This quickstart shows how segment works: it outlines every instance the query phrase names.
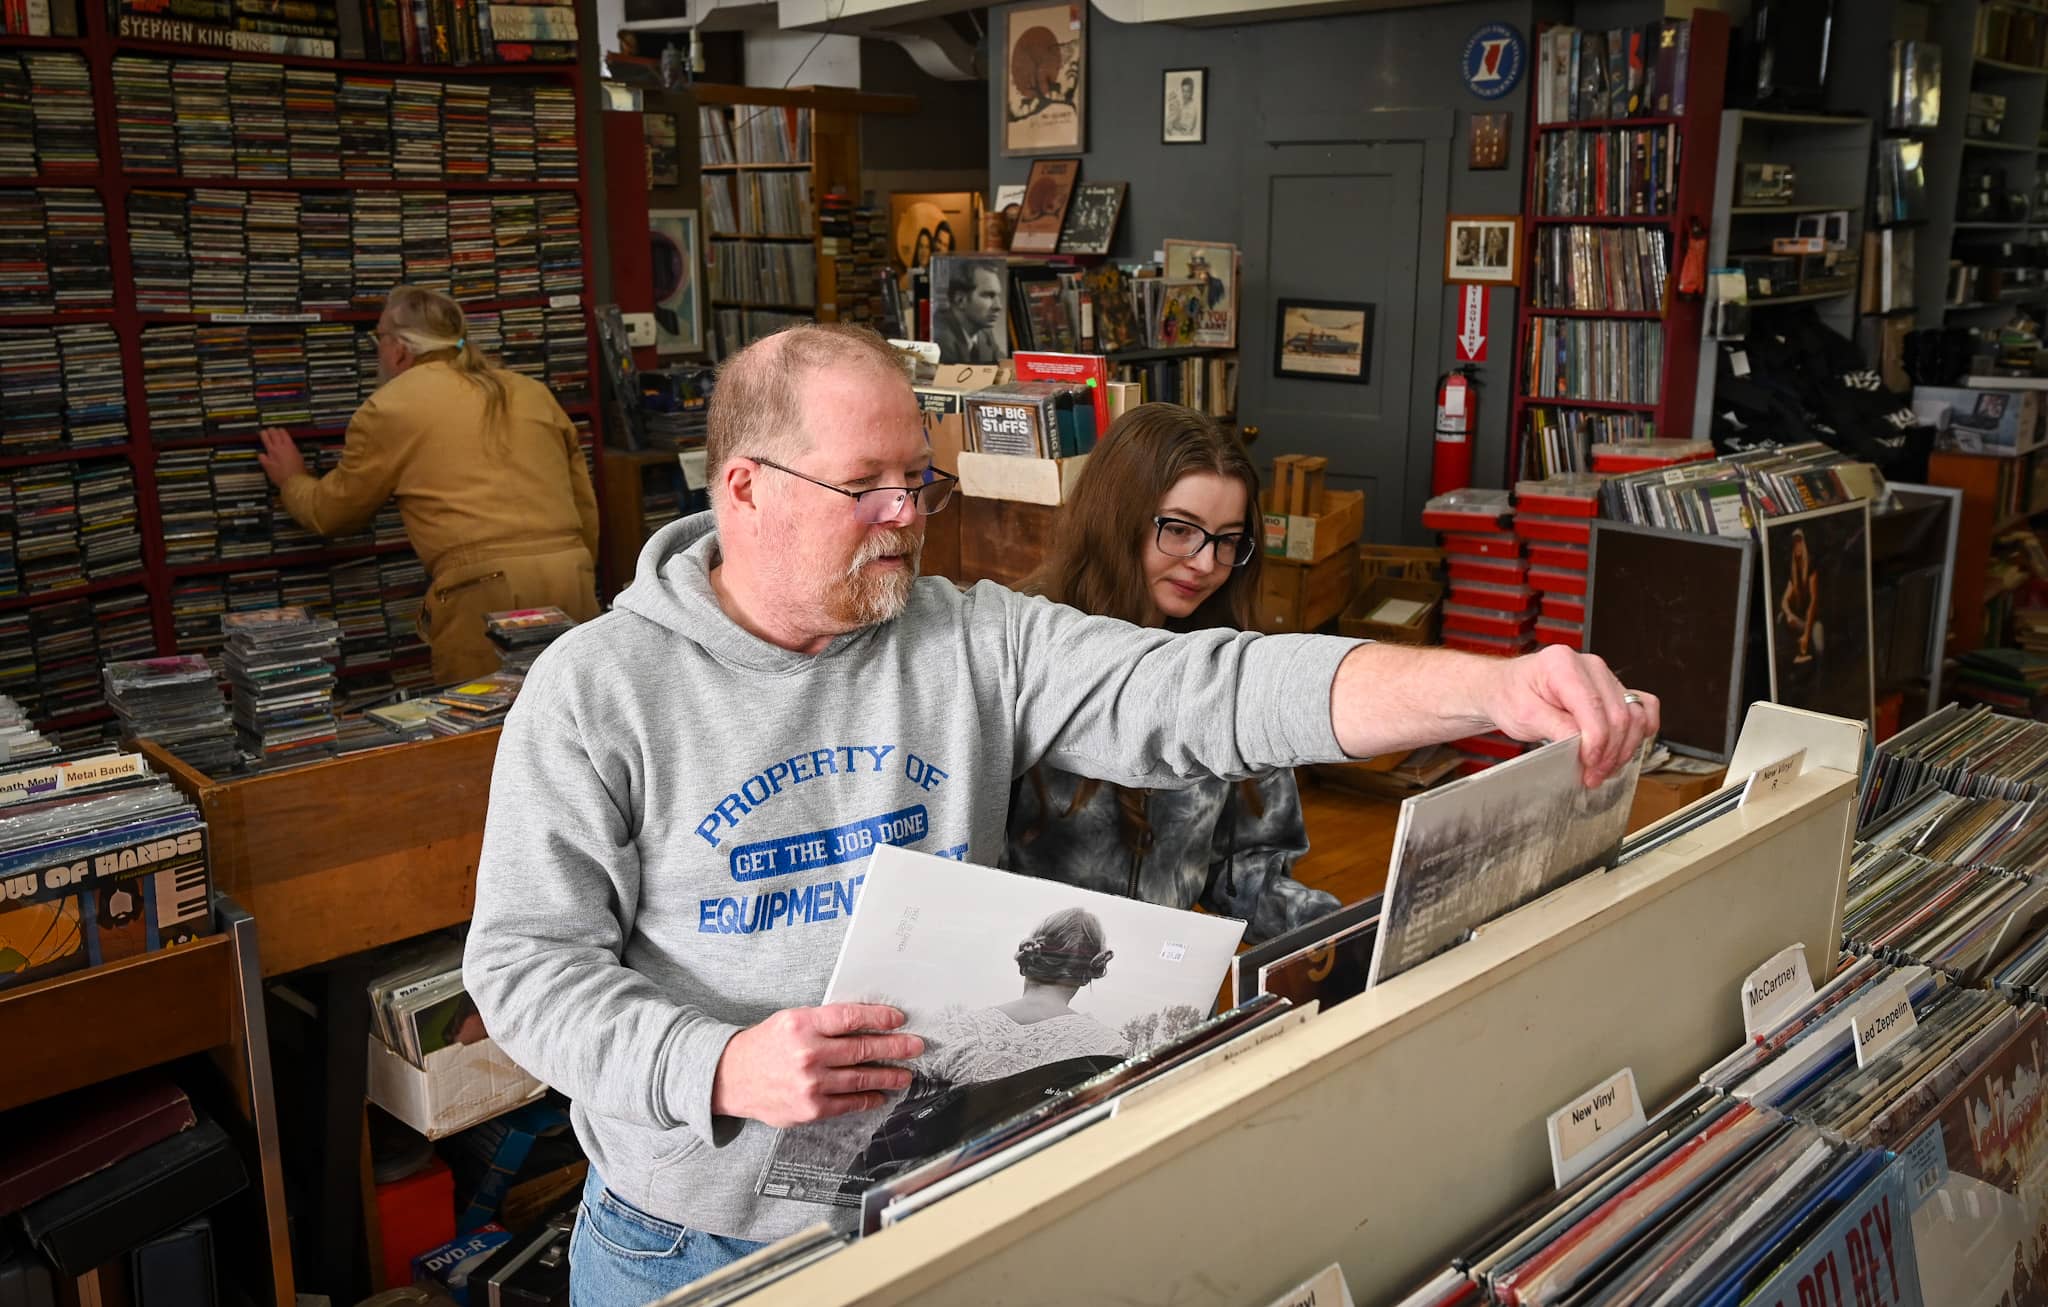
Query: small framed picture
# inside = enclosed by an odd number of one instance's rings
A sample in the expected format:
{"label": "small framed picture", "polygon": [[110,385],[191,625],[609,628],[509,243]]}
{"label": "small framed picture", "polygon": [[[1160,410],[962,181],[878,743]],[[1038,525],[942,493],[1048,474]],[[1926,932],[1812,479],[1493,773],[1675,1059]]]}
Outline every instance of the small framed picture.
{"label": "small framed picture", "polygon": [[1206,68],[1165,69],[1163,79],[1162,142],[1168,144],[1199,144],[1206,140]]}
{"label": "small framed picture", "polygon": [[1360,302],[1288,299],[1277,301],[1274,375],[1280,377],[1361,384],[1369,382],[1374,305]]}
{"label": "small framed picture", "polygon": [[1520,280],[1521,218],[1516,215],[1452,215],[1447,220],[1445,247],[1445,281],[1451,283],[1470,283],[1519,286]]}

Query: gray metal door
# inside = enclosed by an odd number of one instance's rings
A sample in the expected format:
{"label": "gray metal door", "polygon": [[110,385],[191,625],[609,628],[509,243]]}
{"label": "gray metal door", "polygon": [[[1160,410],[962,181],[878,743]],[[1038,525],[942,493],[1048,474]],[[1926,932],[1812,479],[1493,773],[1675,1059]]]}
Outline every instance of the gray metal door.
{"label": "gray metal door", "polygon": [[[1269,145],[1253,171],[1253,192],[1245,197],[1247,228],[1240,412],[1262,428],[1254,456],[1263,465],[1280,452],[1327,456],[1330,487],[1365,490],[1368,539],[1395,541],[1421,508],[1415,487],[1427,487],[1428,429],[1412,430],[1416,412],[1426,412],[1435,377],[1416,373],[1435,359],[1434,349],[1417,350],[1416,341],[1434,341],[1440,309],[1442,203],[1424,205],[1431,149],[1419,140],[1381,143],[1310,143]],[[1364,302],[1373,306],[1367,380],[1363,384],[1275,377],[1276,303],[1284,299]],[[1418,300],[1429,322],[1418,321]]]}

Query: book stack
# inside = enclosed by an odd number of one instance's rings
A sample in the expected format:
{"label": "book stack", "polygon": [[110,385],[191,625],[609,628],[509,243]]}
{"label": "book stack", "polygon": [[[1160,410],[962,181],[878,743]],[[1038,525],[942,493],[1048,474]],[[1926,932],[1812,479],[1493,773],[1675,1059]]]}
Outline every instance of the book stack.
{"label": "book stack", "polygon": [[125,55],[114,57],[112,71],[123,170],[130,174],[176,174],[180,172],[175,91],[169,61]]}
{"label": "book stack", "polygon": [[443,175],[442,117],[443,113],[443,82],[414,78],[396,79],[391,107],[391,132],[394,144],[394,164],[397,177],[416,180],[437,179]]}
{"label": "book stack", "polygon": [[523,674],[546,647],[576,624],[564,611],[554,607],[488,612],[485,617],[485,634],[500,651],[502,670]]}
{"label": "book stack", "polygon": [[330,5],[281,4],[276,0],[243,0],[240,5],[189,0],[174,6],[158,0],[116,0],[108,8],[118,36],[246,52],[290,55],[312,59],[334,59],[337,53],[335,9]]}
{"label": "book stack", "polygon": [[181,60],[171,64],[171,82],[179,151],[179,170],[183,175],[199,177],[232,177],[235,173],[234,132],[229,99],[229,65],[218,61]]}
{"label": "book stack", "polygon": [[333,621],[314,617],[302,609],[277,607],[230,613],[221,620],[226,641],[224,663],[232,689],[234,724],[243,750],[257,766],[298,760],[310,753],[330,752],[337,731],[331,702],[336,681],[332,663],[339,654],[339,629]]}
{"label": "book stack", "polygon": [[185,654],[131,661],[111,662],[104,667],[105,699],[119,717],[123,741],[153,740],[189,765],[208,774],[221,774],[233,768],[237,758],[234,729],[211,666],[202,654]]}
{"label": "book stack", "polygon": [[341,139],[336,75],[323,70],[292,67],[285,70],[284,107],[290,175],[299,179],[330,179],[342,176]]}
{"label": "book stack", "polygon": [[1589,587],[1589,547],[1592,521],[1598,514],[1601,477],[1590,475],[1568,475],[1537,481],[1522,481],[1516,487],[1515,535],[1524,542],[1528,559],[1527,583],[1534,592],[1540,610],[1534,633],[1539,644],[1561,644],[1578,651],[1584,648],[1585,605]]}
{"label": "book stack", "polygon": [[395,90],[394,79],[352,74],[342,76],[337,99],[344,176],[351,178],[386,179],[393,177],[391,118],[391,104]]}
{"label": "book stack", "polygon": [[195,330],[194,326],[151,326],[142,329],[140,347],[144,381],[144,404],[152,440],[158,443],[195,438],[205,434],[204,413]]}
{"label": "book stack", "polygon": [[530,182],[536,179],[536,135],[533,118],[533,92],[531,87],[501,83],[492,85],[489,116],[491,137],[491,174],[494,180]]}
{"label": "book stack", "polygon": [[291,176],[291,153],[285,106],[286,76],[284,67],[268,63],[238,62],[229,65],[229,103],[235,146],[235,176],[255,178],[283,178]]}
{"label": "book stack", "polygon": [[39,169],[45,173],[90,172],[99,166],[95,116],[87,63],[81,54],[63,51],[29,51],[20,56],[28,74],[32,95],[34,148]]}

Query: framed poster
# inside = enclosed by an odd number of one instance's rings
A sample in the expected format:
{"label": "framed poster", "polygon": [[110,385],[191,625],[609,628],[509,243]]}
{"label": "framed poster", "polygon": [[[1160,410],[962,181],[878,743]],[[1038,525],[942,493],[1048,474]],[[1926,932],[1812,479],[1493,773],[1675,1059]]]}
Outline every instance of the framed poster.
{"label": "framed poster", "polygon": [[1070,254],[1108,254],[1129,184],[1118,182],[1081,183],[1075,189],[1058,242],[1058,252]]}
{"label": "framed poster", "polygon": [[1874,654],[1870,570],[1869,500],[1857,501],[1761,521],[1769,624],[1768,653],[1772,702],[1867,722],[1874,718]]}
{"label": "framed poster", "polygon": [[679,186],[681,182],[681,169],[678,145],[678,125],[674,114],[647,111],[642,115],[647,163],[648,185],[652,188]]}
{"label": "framed poster", "polygon": [[1452,215],[1447,220],[1445,243],[1445,281],[1451,283],[1472,283],[1492,285],[1520,285],[1521,219],[1516,215]]}
{"label": "framed poster", "polygon": [[1071,158],[1037,160],[1031,165],[1023,201],[1011,239],[1010,249],[1014,252],[1051,253],[1056,251],[1078,176],[1079,160]]}
{"label": "framed poster", "polygon": [[1362,384],[1370,380],[1371,332],[1374,306],[1370,303],[1334,301],[1282,299],[1277,302],[1274,376]]}
{"label": "framed poster", "polygon": [[1186,279],[1200,284],[1203,308],[1194,330],[1192,345],[1211,347],[1232,347],[1236,346],[1238,249],[1235,245],[1168,239],[1163,244],[1165,279]]}
{"label": "framed poster", "polygon": [[1162,82],[1162,144],[1200,144],[1206,140],[1206,68],[1165,69]]}
{"label": "framed poster", "polygon": [[1079,153],[1085,149],[1086,3],[1034,4],[1010,9],[1004,15],[1002,63],[995,73],[1004,79],[1003,153],[1007,156]]}
{"label": "framed poster", "polygon": [[652,279],[655,299],[656,345],[657,354],[694,354],[704,352],[700,279],[698,213],[695,209],[649,210]]}

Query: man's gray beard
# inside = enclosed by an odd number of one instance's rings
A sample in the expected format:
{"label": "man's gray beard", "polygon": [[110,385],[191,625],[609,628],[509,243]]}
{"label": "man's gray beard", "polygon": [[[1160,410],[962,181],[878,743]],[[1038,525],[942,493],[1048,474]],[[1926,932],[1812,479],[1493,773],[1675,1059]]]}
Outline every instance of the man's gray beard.
{"label": "man's gray beard", "polygon": [[[863,543],[850,565],[841,602],[835,615],[859,627],[883,623],[898,617],[905,608],[918,571],[923,541],[921,534],[906,528],[870,535]],[[866,572],[867,564],[883,557],[900,553],[908,559],[908,567],[883,573]]]}

